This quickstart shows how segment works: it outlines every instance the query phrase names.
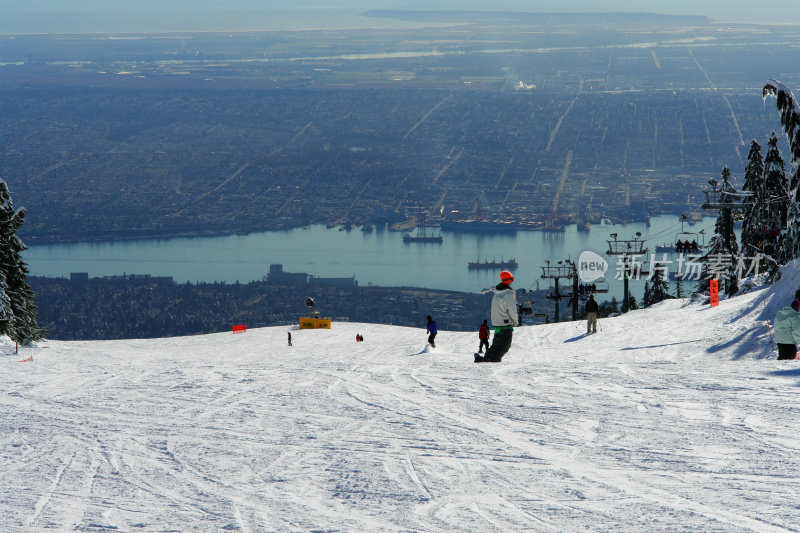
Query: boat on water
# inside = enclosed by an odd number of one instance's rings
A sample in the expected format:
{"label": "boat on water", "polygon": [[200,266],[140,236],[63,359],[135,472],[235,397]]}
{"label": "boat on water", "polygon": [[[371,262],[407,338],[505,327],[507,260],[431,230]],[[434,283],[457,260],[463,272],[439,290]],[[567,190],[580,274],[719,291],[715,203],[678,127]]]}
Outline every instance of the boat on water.
{"label": "boat on water", "polygon": [[441,235],[428,235],[422,234],[412,235],[409,233],[403,234],[403,241],[407,243],[409,242],[426,243],[442,243],[443,239]]}
{"label": "boat on water", "polygon": [[408,233],[404,233],[403,238],[403,243],[409,243],[413,242],[418,243],[436,243],[441,244],[443,240],[441,233],[437,234],[428,234],[426,230],[425,217],[424,211],[421,211],[417,218],[417,231],[415,235]]}
{"label": "boat on water", "polygon": [[543,232],[565,232],[566,228],[565,224],[558,218],[551,218],[544,221],[539,230]]}
{"label": "boat on water", "polygon": [[516,260],[512,258],[507,261],[505,260],[498,261],[494,259],[491,261],[477,261],[468,263],[468,270],[491,269],[507,269],[512,270],[517,268],[518,264]]}

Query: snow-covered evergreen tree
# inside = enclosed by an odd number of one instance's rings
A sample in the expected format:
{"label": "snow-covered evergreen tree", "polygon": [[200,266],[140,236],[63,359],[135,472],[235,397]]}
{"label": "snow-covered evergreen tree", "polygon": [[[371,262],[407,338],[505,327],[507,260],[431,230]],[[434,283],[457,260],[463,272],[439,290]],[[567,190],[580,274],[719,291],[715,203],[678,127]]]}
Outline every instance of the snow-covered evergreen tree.
{"label": "snow-covered evergreen tree", "polygon": [[[2,266],[2,261],[0,261],[0,334],[7,335],[13,337],[14,318],[5,270]],[[10,196],[6,184],[0,180],[0,259],[4,255],[7,247],[6,242],[8,241],[12,231],[11,220],[13,213]]]}
{"label": "snow-covered evergreen tree", "polygon": [[764,160],[762,201],[764,206],[762,219],[770,229],[779,229],[785,224],[788,207],[788,196],[791,187],[785,173],[785,163],[779,148],[777,135],[773,131],[768,141],[767,151]]}
{"label": "snow-covered evergreen tree", "polygon": [[779,238],[779,249],[777,253],[777,260],[783,264],[794,258],[800,257],[800,189],[798,185],[800,178],[800,167],[797,163],[800,159],[800,107],[791,90],[784,84],[776,80],[769,80],[765,83],[762,93],[764,98],[771,96],[776,97],[777,107],[781,117],[781,123],[789,144],[794,170],[791,180],[786,187],[788,199],[786,206],[785,226]]}
{"label": "snow-covered evergreen tree", "polygon": [[741,247],[744,255],[753,255],[763,250],[762,226],[764,203],[764,164],[760,146],[757,141],[753,140],[748,155],[748,164],[745,170],[745,177],[743,191],[751,195],[745,199],[747,205],[743,211],[743,216],[741,238]]}
{"label": "snow-covered evergreen tree", "polygon": [[[728,294],[734,294],[739,287],[734,273],[738,254],[738,245],[736,239],[734,223],[734,205],[737,191],[730,182],[730,171],[726,165],[722,171],[722,179],[720,201],[721,207],[715,226],[715,235],[711,240],[706,259],[707,263],[712,262],[715,266],[712,277],[718,277],[723,283]],[[720,265],[727,265],[723,268],[715,268]]]}
{"label": "snow-covered evergreen tree", "polygon": [[648,307],[667,299],[671,299],[672,296],[669,292],[669,282],[664,277],[663,270],[657,264],[649,280],[645,285],[645,290],[643,298],[643,306]]}
{"label": "snow-covered evergreen tree", "polygon": [[0,272],[0,334],[6,334],[12,337],[13,320],[14,320],[10,299],[8,295],[8,290],[5,275],[1,269]]}
{"label": "snow-covered evergreen tree", "polygon": [[609,313],[619,313],[620,311],[618,302],[616,298],[614,297],[613,296],[610,302],[610,308]]}
{"label": "snow-covered evergreen tree", "polygon": [[649,281],[646,281],[644,286],[644,290],[643,295],[642,304],[644,308],[648,307],[651,303],[649,298],[650,296],[650,288]]}
{"label": "snow-covered evergreen tree", "polygon": [[675,298],[676,298],[680,299],[685,297],[682,284],[682,276],[678,276],[676,280],[676,287]]}
{"label": "snow-covered evergreen tree", "polygon": [[771,261],[774,270],[778,264],[784,264],[791,259],[791,246],[786,246],[785,240],[786,234],[787,216],[790,197],[790,187],[785,174],[785,163],[778,147],[778,139],[774,132],[769,139],[765,162],[763,188],[763,208],[760,214],[760,222],[762,226],[763,247],[764,253]]}
{"label": "snow-covered evergreen tree", "polygon": [[22,344],[42,338],[45,333],[43,329],[39,327],[37,319],[37,309],[35,305],[33,292],[28,284],[27,277],[29,270],[21,255],[26,247],[17,234],[24,221],[26,211],[24,209],[14,210],[8,187],[4,181],[0,179],[0,270],[5,283],[5,293],[10,309],[11,320],[2,333],[9,335],[14,341]]}

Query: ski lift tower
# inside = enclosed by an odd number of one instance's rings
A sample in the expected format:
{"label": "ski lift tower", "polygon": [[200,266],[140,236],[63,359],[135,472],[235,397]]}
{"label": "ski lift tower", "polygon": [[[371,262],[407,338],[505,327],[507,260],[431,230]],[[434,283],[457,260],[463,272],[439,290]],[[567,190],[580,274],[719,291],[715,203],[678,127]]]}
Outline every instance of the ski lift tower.
{"label": "ski lift tower", "polygon": [[623,289],[624,293],[622,305],[622,312],[624,313],[628,311],[630,295],[629,286],[629,279],[633,276],[638,279],[638,276],[648,273],[641,271],[641,267],[635,266],[634,256],[646,255],[648,251],[644,246],[644,240],[641,239],[641,232],[636,232],[635,236],[630,240],[619,239],[616,233],[610,234],[611,240],[607,240],[610,249],[605,253],[608,255],[622,255],[624,263],[623,282]]}
{"label": "ski lift tower", "polygon": [[[555,322],[560,322],[560,315],[559,304],[561,299],[570,298],[572,302],[572,320],[577,320],[578,310],[578,277],[576,265],[573,261],[568,259],[563,261],[558,261],[556,265],[551,265],[550,260],[545,260],[546,265],[542,267],[543,273],[541,278],[554,280],[555,287],[555,291],[552,295],[548,295],[548,298],[555,300]],[[562,279],[572,279],[572,288],[571,292],[562,294],[559,290],[559,281]]]}
{"label": "ski lift tower", "polygon": [[[739,192],[729,183],[729,170],[724,166],[722,174],[722,182],[720,183],[713,179],[709,180],[710,189],[703,189],[707,201],[702,205],[702,209],[716,211],[721,215],[727,211],[734,220],[742,216],[745,209],[749,206],[753,205],[752,198],[752,193],[747,191]],[[726,235],[725,249],[730,250],[733,243],[726,241],[731,237]]]}
{"label": "ski lift tower", "polygon": [[731,185],[726,174],[723,174],[723,181],[721,183],[714,179],[707,180],[711,188],[703,189],[706,200],[702,205],[703,210],[720,211],[724,209],[740,210],[752,204],[745,201],[745,199],[750,197],[752,193],[746,192],[737,192],[735,188]]}

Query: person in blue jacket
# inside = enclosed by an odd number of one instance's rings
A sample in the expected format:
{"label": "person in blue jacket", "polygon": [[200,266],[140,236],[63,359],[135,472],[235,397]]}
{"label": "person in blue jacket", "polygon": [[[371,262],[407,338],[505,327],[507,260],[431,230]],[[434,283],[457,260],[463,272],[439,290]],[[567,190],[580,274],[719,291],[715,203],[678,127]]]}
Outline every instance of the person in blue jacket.
{"label": "person in blue jacket", "polygon": [[426,330],[429,335],[428,342],[432,348],[436,348],[435,342],[435,338],[438,332],[437,326],[436,322],[432,318],[430,314],[427,317],[427,330]]}
{"label": "person in blue jacket", "polygon": [[774,338],[778,348],[778,360],[796,359],[797,345],[800,341],[800,290],[798,290],[792,303],[778,312],[774,320]]}

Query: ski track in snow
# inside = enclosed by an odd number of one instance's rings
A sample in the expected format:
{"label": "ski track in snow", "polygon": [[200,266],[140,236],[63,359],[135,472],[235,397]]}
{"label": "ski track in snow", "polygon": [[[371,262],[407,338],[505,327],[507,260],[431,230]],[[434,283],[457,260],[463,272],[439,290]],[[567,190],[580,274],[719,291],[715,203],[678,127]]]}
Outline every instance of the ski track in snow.
{"label": "ski track in snow", "polygon": [[[84,531],[571,531],[800,531],[800,459],[800,407],[796,407],[800,362],[774,361],[762,311],[774,312],[763,289],[710,308],[674,300],[618,318],[601,320],[598,334],[583,337],[585,321],[517,328],[512,348],[501,364],[472,364],[477,333],[439,332],[436,350],[425,346],[425,329],[334,322],[331,331],[292,330],[294,347],[285,346],[285,328],[250,329],[246,334],[105,342],[43,342],[33,350],[34,363],[19,363],[11,345],[0,345],[7,355],[0,358],[0,468],[0,523],[5,531],[75,530]],[[364,343],[354,343],[356,331],[365,335]]]}

